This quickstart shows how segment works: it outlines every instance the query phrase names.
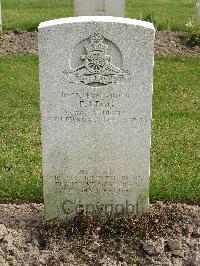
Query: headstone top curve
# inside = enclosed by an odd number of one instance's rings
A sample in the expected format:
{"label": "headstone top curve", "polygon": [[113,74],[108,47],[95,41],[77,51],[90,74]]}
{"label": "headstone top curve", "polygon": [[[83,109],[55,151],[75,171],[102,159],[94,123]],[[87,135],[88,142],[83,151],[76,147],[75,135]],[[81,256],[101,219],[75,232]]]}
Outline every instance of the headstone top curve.
{"label": "headstone top curve", "polygon": [[154,30],[155,30],[153,23],[148,22],[134,19],[118,17],[108,16],[80,16],[76,17],[71,17],[58,19],[46,21],[40,23],[38,29],[39,29],[52,26],[64,24],[78,23],[89,22],[105,22],[118,23],[132,25],[148,28]]}

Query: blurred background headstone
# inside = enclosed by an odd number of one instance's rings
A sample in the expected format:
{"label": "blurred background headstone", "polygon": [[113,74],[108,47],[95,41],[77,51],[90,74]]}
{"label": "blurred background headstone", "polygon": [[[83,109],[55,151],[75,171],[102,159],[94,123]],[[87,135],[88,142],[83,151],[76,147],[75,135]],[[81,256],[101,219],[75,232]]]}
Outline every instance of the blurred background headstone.
{"label": "blurred background headstone", "polygon": [[125,0],[75,0],[74,3],[75,11],[75,15],[78,16],[111,16],[124,17],[125,15]]}

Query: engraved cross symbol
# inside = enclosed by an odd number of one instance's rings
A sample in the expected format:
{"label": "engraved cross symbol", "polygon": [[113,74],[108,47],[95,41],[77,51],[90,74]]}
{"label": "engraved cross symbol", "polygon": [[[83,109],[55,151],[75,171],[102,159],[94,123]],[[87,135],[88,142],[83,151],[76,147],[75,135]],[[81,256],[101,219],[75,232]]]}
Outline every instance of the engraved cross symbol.
{"label": "engraved cross symbol", "polygon": [[95,0],[95,13],[98,13],[96,14],[101,13],[105,13],[105,0]]}

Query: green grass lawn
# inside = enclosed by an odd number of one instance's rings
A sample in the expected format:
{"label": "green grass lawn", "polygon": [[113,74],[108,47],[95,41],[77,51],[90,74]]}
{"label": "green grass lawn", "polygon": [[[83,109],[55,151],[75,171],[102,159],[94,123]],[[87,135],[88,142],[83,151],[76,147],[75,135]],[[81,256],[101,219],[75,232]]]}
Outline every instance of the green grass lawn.
{"label": "green grass lawn", "polygon": [[[200,142],[199,138],[200,122],[200,92],[199,88],[200,80],[200,58],[184,58],[175,57],[173,58],[160,58],[156,60],[155,65],[153,116],[152,157],[150,197],[151,201],[168,199],[185,200],[200,202]],[[0,88],[1,98],[0,107],[1,113],[0,136],[1,145],[0,162],[0,197],[1,201],[15,199],[35,201],[42,200],[41,146],[40,141],[39,87],[38,78],[38,55],[8,55],[0,57]]]}
{"label": "green grass lawn", "polygon": [[73,0],[4,0],[2,6],[3,25],[5,29],[14,29],[18,28],[27,29],[36,29],[40,22],[52,19],[66,17],[73,16]]}
{"label": "green grass lawn", "polygon": [[152,172],[150,196],[151,200],[166,199],[184,199],[200,201],[200,140],[199,136],[200,130],[200,92],[199,88],[200,80],[200,58],[186,58],[180,57],[172,58],[161,58],[156,61],[155,68],[154,98],[153,105],[153,120],[152,165]]}
{"label": "green grass lawn", "polygon": [[181,30],[185,30],[185,24],[195,16],[195,8],[196,0],[138,0],[126,0],[126,16],[131,18],[135,18],[145,20],[152,21],[158,29]]}
{"label": "green grass lawn", "polygon": [[[29,29],[33,29],[37,28],[40,22],[43,21],[57,18],[73,16],[74,15],[73,6],[73,0],[3,0],[2,6],[4,29],[14,29],[18,28]],[[184,30],[186,22],[195,16],[195,6],[196,0],[149,0],[126,0],[126,17],[147,20],[153,20],[158,28],[171,29],[176,30],[174,29]]]}
{"label": "green grass lawn", "polygon": [[[1,171],[0,178],[0,199],[8,198],[11,199],[18,198],[34,200],[35,199],[41,199],[42,195],[41,166],[40,128],[39,125],[39,99],[38,66],[38,56],[27,56],[12,56],[0,57],[0,90],[1,98],[0,107],[1,113],[0,136],[1,145],[0,160]],[[12,167],[10,171],[6,171],[5,167],[6,163]]]}

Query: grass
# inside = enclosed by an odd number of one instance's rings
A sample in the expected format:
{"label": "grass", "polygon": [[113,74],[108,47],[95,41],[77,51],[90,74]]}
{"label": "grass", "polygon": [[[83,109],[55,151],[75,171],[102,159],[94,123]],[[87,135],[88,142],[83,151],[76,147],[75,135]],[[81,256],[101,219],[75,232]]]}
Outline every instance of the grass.
{"label": "grass", "polygon": [[16,28],[32,30],[37,28],[40,22],[52,19],[66,17],[73,16],[73,0],[16,0],[4,0],[2,5],[3,27],[6,29],[18,29]]}
{"label": "grass", "polygon": [[0,182],[0,198],[3,199],[25,199],[36,200],[42,198],[41,159],[40,134],[39,119],[39,105],[38,62],[37,56],[27,56],[8,56],[0,58],[1,101],[0,105],[1,115],[0,136],[1,146],[0,163],[1,167]]}
{"label": "grass", "polygon": [[158,29],[181,30],[185,30],[185,24],[195,16],[195,10],[196,0],[152,0],[126,0],[126,16],[132,18],[138,18],[144,20],[152,21]]}
{"label": "grass", "polygon": [[[48,20],[57,18],[73,16],[74,15],[73,4],[73,0],[16,0],[4,0],[2,4],[3,18],[3,25],[5,29],[14,29],[19,28],[32,30],[37,28],[40,22]],[[157,26],[160,29],[184,30],[186,22],[195,16],[195,8],[196,0],[150,0],[126,0],[126,17],[153,21]]]}
{"label": "grass", "polygon": [[199,138],[200,122],[200,90],[199,92],[200,77],[198,74],[200,70],[200,58],[186,58],[176,57],[174,58],[162,58],[156,61],[155,68],[154,94],[153,131],[152,166],[152,175],[150,196],[151,200],[166,199],[183,199],[200,201],[200,142]]}
{"label": "grass", "polygon": [[[198,74],[200,70],[200,58],[175,57],[173,58],[158,58],[155,63],[155,74],[154,87],[152,153],[151,179],[150,194],[151,201],[160,200],[175,199],[196,201],[200,202],[200,153],[199,128],[200,116],[199,108],[200,90],[199,92],[200,77]],[[0,137],[1,144],[0,163],[0,197],[1,201],[8,200],[15,200],[42,201],[41,149],[40,138],[39,91],[38,74],[38,55],[7,55],[0,57],[0,87],[1,99],[0,106],[1,114]]]}

